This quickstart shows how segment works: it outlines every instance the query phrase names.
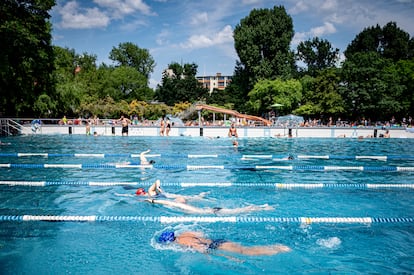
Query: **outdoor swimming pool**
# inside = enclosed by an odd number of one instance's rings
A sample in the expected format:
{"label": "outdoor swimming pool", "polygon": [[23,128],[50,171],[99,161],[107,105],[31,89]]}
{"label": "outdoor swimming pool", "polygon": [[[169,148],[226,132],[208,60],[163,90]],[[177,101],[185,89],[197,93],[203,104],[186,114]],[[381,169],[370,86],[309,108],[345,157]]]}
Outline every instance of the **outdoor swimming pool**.
{"label": "outdoor swimming pool", "polygon": [[[234,274],[339,273],[343,274],[388,273],[414,273],[414,150],[414,139],[389,139],[245,138],[239,139],[239,148],[234,148],[229,138],[214,139],[199,137],[132,137],[52,135],[35,135],[3,138],[2,142],[11,144],[0,146],[0,266],[2,274]],[[279,243],[291,247],[292,252],[270,256],[244,256],[233,254],[231,259],[213,254],[206,255],[172,246],[162,246],[155,241],[164,229],[178,230],[201,230],[210,238],[224,238],[247,246]],[[190,202],[196,206],[234,208],[253,204],[257,205],[270,204],[275,210],[228,216],[190,214],[146,202],[133,194],[138,186],[146,187],[159,178],[164,190],[170,193],[191,195],[208,192],[205,200]],[[139,152],[151,149],[149,158],[157,161],[152,168],[139,167]],[[294,160],[286,159],[291,154]]]}

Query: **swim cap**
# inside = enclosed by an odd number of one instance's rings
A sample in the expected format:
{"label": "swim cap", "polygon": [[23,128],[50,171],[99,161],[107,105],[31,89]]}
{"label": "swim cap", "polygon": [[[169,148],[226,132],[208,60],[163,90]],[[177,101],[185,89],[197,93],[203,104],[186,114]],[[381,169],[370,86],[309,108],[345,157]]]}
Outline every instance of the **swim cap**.
{"label": "swim cap", "polygon": [[138,188],[136,191],[136,195],[140,196],[141,195],[145,195],[146,193],[144,188]]}
{"label": "swim cap", "polygon": [[173,242],[175,240],[175,236],[173,231],[166,231],[162,233],[158,238],[158,242],[161,243],[166,243]]}
{"label": "swim cap", "polygon": [[154,164],[156,162],[154,160],[150,160],[149,162],[150,164]]}

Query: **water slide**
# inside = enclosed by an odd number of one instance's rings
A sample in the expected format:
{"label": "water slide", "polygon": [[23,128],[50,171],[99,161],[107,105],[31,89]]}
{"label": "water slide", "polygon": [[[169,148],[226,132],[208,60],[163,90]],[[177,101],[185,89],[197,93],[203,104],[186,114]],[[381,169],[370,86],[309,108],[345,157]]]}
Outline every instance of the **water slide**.
{"label": "water slide", "polygon": [[238,118],[243,118],[247,120],[259,121],[263,123],[266,127],[272,125],[272,122],[266,119],[256,116],[244,114],[240,114],[239,112],[232,110],[217,107],[209,105],[201,104],[196,104],[196,110],[206,110],[214,112],[219,113],[227,114]]}

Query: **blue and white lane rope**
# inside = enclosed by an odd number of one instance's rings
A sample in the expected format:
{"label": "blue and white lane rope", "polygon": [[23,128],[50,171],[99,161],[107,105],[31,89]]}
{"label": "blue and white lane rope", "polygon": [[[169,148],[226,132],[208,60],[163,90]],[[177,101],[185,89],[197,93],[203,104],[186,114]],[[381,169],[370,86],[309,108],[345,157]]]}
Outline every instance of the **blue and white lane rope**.
{"label": "blue and white lane rope", "polygon": [[[172,187],[183,187],[181,188],[191,187],[266,187],[280,189],[414,189],[414,183],[373,183],[369,184],[357,183],[283,183],[261,182],[184,182],[163,182],[162,185]],[[151,186],[154,182],[105,182],[83,181],[0,181],[0,185],[17,186],[28,186],[41,187],[65,185],[72,186],[102,186],[106,187],[111,186]]]}
{"label": "blue and white lane rope", "polygon": [[[115,157],[134,158],[140,158],[140,153],[125,154],[119,153],[120,154],[92,153],[38,153],[34,152],[32,153],[0,153],[0,157],[46,157],[44,158],[53,157],[64,157],[87,158],[111,158]],[[414,155],[343,155],[297,155],[294,159],[313,159],[336,160],[364,160],[364,159],[385,161],[390,160],[414,160]],[[247,155],[230,155],[208,154],[146,154],[146,157],[177,158],[235,158],[244,160],[255,159],[274,159],[279,160],[283,158],[287,155],[274,155],[270,154],[262,155],[257,154]]]}
{"label": "blue and white lane rope", "polygon": [[0,222],[37,222],[41,221],[52,222],[146,222],[169,223],[185,223],[183,222],[214,223],[218,222],[227,223],[288,223],[311,224],[353,224],[398,223],[410,224],[414,223],[414,217],[252,217],[224,216],[223,217],[211,216],[105,216],[89,215],[85,216],[81,215],[77,216],[31,215],[0,215]]}
{"label": "blue and white lane rope", "polygon": [[279,170],[302,171],[349,171],[384,172],[414,172],[414,166],[405,167],[397,166],[329,166],[307,165],[284,166],[268,165],[165,165],[159,164],[151,165],[129,164],[28,164],[6,163],[4,164],[0,164],[0,168],[21,168],[36,169],[47,168],[94,169],[130,168],[154,169],[179,169],[192,170],[215,169],[221,170],[226,169],[255,170]]}

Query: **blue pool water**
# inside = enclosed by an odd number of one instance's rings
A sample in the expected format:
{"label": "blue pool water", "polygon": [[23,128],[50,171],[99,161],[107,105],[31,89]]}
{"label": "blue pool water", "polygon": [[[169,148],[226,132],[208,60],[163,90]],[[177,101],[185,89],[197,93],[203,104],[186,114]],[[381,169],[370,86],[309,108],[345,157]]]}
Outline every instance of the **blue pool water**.
{"label": "blue pool water", "polygon": [[[414,167],[414,139],[300,139],[248,138],[239,140],[240,148],[233,148],[230,138],[213,139],[197,137],[93,137],[69,136],[27,136],[3,138],[2,142],[11,144],[0,146],[0,164],[15,164],[10,167],[0,167],[0,217],[32,215],[111,217],[104,221],[84,222],[73,221],[61,222],[5,220],[0,221],[0,268],[2,274],[258,274],[314,273],[319,274],[414,273],[414,223],[400,220],[414,217],[414,189],[410,187],[414,182],[414,171],[394,171],[396,167]],[[236,222],[205,222],[199,221],[163,223],[158,220],[139,220],[131,221],[109,220],[115,217],[193,217],[198,216],[151,204],[133,195],[139,184],[146,187],[159,178],[166,192],[189,195],[209,192],[205,200],[190,202],[196,206],[233,208],[241,206],[270,204],[275,210],[234,215],[243,220]],[[160,232],[166,229],[178,230],[202,230],[210,239],[223,238],[247,245],[285,244],[293,249],[290,253],[267,256],[243,256],[231,254],[232,258],[211,254],[206,255],[172,246],[161,246],[155,241]],[[362,217],[385,218],[384,222],[360,223],[333,222],[329,223],[298,223],[296,217]],[[143,169],[136,167],[116,168],[116,164],[137,164],[140,159],[132,155],[148,149],[159,156],[147,157],[156,161],[153,169]],[[318,184],[324,184],[323,188],[280,188],[285,184]],[[43,164],[83,164],[82,168],[43,168]],[[90,182],[112,183],[124,181],[125,185],[103,186],[88,186]],[[388,188],[367,188],[367,184],[396,184]],[[51,156],[17,156],[16,153],[47,153]],[[43,181],[56,184],[41,186],[17,184]],[[355,159],[355,156],[389,156],[386,160],[367,158]],[[330,159],[300,158],[306,156],[331,156]],[[186,186],[181,183],[210,183],[210,185]],[[283,217],[292,219],[288,222],[278,221]],[[362,167],[362,169],[343,169],[343,167]],[[295,156],[293,160],[283,159],[289,155]],[[102,158],[91,154],[106,154]],[[194,165],[199,169],[187,169]],[[325,166],[333,169],[324,171]],[[219,187],[220,182],[228,185]],[[275,218],[267,221],[262,218]]]}

